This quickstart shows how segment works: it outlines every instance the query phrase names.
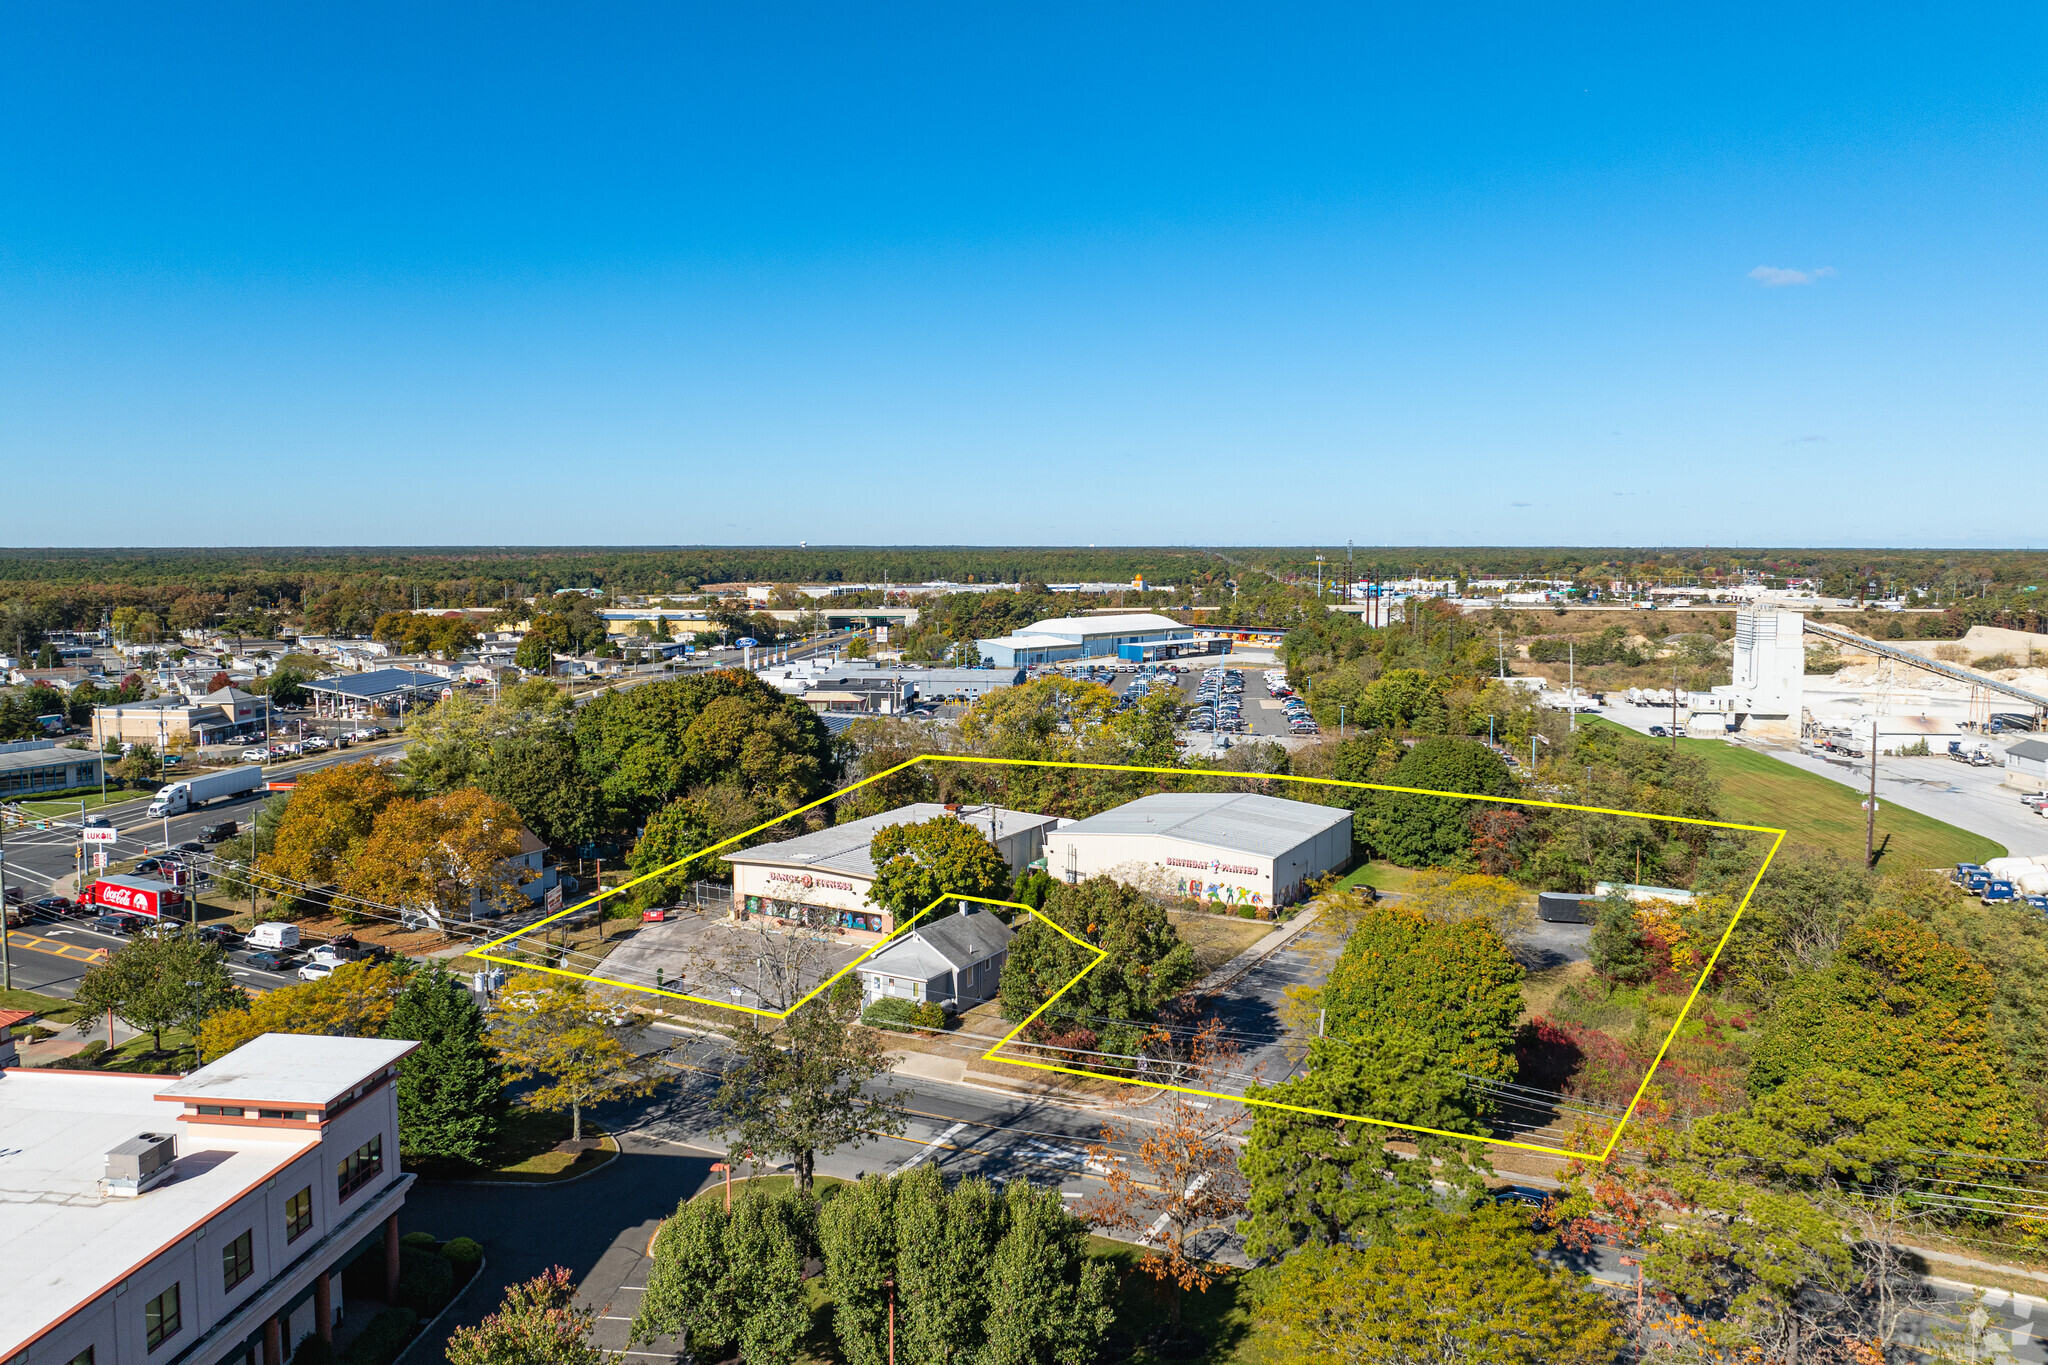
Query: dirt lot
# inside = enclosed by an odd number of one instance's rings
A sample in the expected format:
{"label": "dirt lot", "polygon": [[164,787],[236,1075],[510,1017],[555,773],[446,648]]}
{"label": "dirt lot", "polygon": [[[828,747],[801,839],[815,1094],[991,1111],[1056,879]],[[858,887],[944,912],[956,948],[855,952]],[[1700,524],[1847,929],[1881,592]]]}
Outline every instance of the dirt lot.
{"label": "dirt lot", "polygon": [[1205,973],[1235,957],[1278,927],[1275,923],[1205,913],[1169,910],[1169,919],[1183,940],[1191,945],[1195,953],[1198,971]]}

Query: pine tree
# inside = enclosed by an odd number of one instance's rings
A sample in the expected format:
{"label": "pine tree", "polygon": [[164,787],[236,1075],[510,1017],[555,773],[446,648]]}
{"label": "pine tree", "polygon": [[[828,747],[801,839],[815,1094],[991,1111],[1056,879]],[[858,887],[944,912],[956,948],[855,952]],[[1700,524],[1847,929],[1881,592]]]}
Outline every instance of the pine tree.
{"label": "pine tree", "polygon": [[408,1161],[424,1158],[477,1162],[495,1141],[503,1107],[503,1080],[495,1052],[487,1040],[483,1014],[470,992],[437,961],[413,973],[394,1003],[382,1036],[417,1041],[422,1045],[401,1066],[397,1086],[402,1153]]}

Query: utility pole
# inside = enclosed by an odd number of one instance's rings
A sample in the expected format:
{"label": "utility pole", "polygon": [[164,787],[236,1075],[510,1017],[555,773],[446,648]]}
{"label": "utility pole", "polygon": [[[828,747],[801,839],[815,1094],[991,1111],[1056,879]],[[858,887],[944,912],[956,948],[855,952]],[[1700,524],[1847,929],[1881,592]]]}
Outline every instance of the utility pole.
{"label": "utility pole", "polygon": [[1678,671],[1675,659],[1673,666],[1671,733],[1671,747],[1674,759],[1677,753],[1678,723],[1677,719],[1678,705]]}
{"label": "utility pole", "polygon": [[1871,725],[1871,740],[1869,762],[1868,798],[1866,802],[1866,868],[1874,865],[1875,847],[1874,833],[1877,808],[1876,788],[1877,776],[1878,723],[1874,718]]}

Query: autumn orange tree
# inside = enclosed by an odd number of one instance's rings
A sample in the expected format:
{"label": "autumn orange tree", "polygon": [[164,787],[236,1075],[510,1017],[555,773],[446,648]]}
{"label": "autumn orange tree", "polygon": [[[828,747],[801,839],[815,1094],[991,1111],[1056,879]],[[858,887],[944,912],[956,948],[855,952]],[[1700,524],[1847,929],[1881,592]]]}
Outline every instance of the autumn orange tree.
{"label": "autumn orange tree", "polygon": [[[1105,1189],[1078,1206],[1079,1215],[1098,1227],[1142,1232],[1140,1270],[1162,1284],[1168,1297],[1169,1333],[1177,1340],[1182,1334],[1184,1292],[1206,1292],[1221,1270],[1198,1249],[1204,1238],[1225,1234],[1245,1208],[1246,1186],[1239,1169],[1234,1135],[1244,1118],[1236,1105],[1219,1102],[1207,1104],[1188,1094],[1168,1093],[1164,1115],[1155,1113],[1140,1135],[1134,1123],[1104,1125],[1100,1142],[1087,1148],[1091,1162],[1102,1170]],[[1196,1088],[1227,1070],[1238,1051],[1213,1017],[1192,1035],[1179,1068],[1181,1083]]]}
{"label": "autumn orange tree", "polygon": [[271,851],[258,861],[258,872],[305,886],[328,886],[340,881],[344,870],[362,851],[380,814],[400,796],[387,766],[369,760],[312,771],[298,778],[277,828]]}
{"label": "autumn orange tree", "polygon": [[354,963],[341,966],[324,979],[252,995],[243,1007],[220,1012],[207,1018],[198,1031],[198,1044],[202,1061],[213,1061],[264,1033],[309,1034],[366,1037],[379,1037],[413,965],[404,961],[384,964]]}
{"label": "autumn orange tree", "polygon": [[466,914],[474,899],[495,900],[513,892],[518,880],[508,861],[519,852],[521,823],[508,804],[469,788],[415,802],[396,801],[384,806],[362,848],[343,874],[340,887],[346,894],[390,906],[431,909],[445,918]]}

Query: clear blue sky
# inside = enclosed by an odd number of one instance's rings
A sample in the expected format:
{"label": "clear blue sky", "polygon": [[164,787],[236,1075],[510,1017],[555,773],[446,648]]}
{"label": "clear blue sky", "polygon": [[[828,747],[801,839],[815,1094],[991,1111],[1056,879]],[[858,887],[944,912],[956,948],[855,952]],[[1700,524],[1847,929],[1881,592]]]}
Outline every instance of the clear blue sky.
{"label": "clear blue sky", "polygon": [[0,453],[17,492],[2,540],[15,545],[594,543],[1485,543],[2042,545],[2048,358],[2048,11],[2036,4],[1951,7],[1439,7],[838,3],[822,5],[11,5],[0,42]]}

